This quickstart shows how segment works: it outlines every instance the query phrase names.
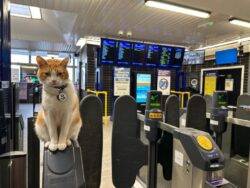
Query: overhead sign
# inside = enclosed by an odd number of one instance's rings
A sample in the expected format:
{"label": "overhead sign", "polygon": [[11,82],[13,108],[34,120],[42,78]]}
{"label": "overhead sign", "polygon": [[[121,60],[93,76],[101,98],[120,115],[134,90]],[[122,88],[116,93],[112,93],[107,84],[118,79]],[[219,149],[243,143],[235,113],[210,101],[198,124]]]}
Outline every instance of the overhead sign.
{"label": "overhead sign", "polygon": [[171,72],[167,70],[158,70],[157,88],[157,90],[162,92],[162,95],[170,95],[171,79]]}
{"label": "overhead sign", "polygon": [[114,72],[114,96],[117,96],[130,95],[130,69],[128,68],[119,68],[115,67]]}

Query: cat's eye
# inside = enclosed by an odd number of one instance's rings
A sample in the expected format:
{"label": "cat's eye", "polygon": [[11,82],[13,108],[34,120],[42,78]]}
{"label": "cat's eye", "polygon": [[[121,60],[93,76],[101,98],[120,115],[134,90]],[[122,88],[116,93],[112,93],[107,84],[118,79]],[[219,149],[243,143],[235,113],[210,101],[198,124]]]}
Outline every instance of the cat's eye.
{"label": "cat's eye", "polygon": [[58,71],[57,76],[62,76],[62,74],[63,73],[59,72]]}
{"label": "cat's eye", "polygon": [[46,72],[45,74],[46,76],[50,76],[52,74],[50,72]]}

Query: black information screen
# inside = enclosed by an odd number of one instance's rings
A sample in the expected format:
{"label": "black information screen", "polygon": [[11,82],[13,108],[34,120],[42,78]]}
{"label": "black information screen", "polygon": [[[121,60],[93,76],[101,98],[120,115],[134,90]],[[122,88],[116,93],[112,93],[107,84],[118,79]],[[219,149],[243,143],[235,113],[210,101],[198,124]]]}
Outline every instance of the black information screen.
{"label": "black information screen", "polygon": [[106,39],[102,39],[101,44],[101,64],[114,64],[116,51],[116,41],[114,40]]}
{"label": "black information screen", "polygon": [[167,67],[171,64],[172,52],[173,48],[172,47],[162,46],[161,45],[160,56],[160,60],[159,67],[163,68]]}
{"label": "black information screen", "polygon": [[157,45],[148,45],[147,59],[146,66],[154,67],[158,66],[159,58],[159,46]]}
{"label": "black information screen", "polygon": [[119,41],[118,44],[118,52],[117,65],[130,65],[132,58],[132,43],[130,42],[123,41]]}
{"label": "black information screen", "polygon": [[182,48],[175,47],[174,50],[173,62],[172,63],[171,62],[172,66],[180,67],[182,64],[185,50],[186,49]]}
{"label": "black information screen", "polygon": [[145,64],[146,60],[146,44],[140,43],[134,43],[133,48],[133,58],[132,65],[141,66],[143,66]]}

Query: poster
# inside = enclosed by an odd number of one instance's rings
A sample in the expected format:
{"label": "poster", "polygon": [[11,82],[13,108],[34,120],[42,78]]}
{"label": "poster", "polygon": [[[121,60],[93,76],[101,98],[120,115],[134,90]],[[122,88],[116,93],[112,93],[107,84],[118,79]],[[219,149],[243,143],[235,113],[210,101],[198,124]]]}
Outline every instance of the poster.
{"label": "poster", "polygon": [[205,84],[204,91],[204,95],[210,95],[212,96],[214,92],[215,90],[216,92],[216,83],[217,77],[214,75],[206,75],[205,78]]}
{"label": "poster", "polygon": [[166,70],[158,70],[157,86],[157,90],[162,92],[162,95],[170,95],[171,80],[171,76],[169,75],[171,75],[170,71]]}
{"label": "poster", "polygon": [[114,96],[117,96],[130,95],[130,69],[128,68],[116,68],[115,66],[114,71]]}
{"label": "poster", "polygon": [[234,79],[225,79],[225,91],[233,91],[233,90],[234,86],[233,88],[234,84]]}

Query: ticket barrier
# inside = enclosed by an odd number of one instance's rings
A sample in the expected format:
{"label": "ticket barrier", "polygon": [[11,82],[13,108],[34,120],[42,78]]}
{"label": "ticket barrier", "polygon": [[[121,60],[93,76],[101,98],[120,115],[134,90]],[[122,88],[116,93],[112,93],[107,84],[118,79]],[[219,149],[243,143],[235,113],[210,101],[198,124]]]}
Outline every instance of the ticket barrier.
{"label": "ticket barrier", "polygon": [[[136,119],[136,102],[131,96],[122,96],[116,100],[114,108],[114,120],[112,138],[112,176],[115,187],[132,187],[135,181],[137,173],[142,165],[148,164],[148,170],[147,187],[152,188],[157,187],[156,179],[157,175],[156,166],[159,161],[162,164],[173,164],[169,166],[164,165],[165,174],[164,178],[171,181],[171,187],[177,188],[182,187],[193,188],[225,186],[231,186],[228,182],[223,179],[221,171],[224,167],[224,157],[219,148],[208,133],[191,128],[181,128],[162,122],[162,113],[160,109],[161,94],[156,91],[150,91],[148,96],[145,116],[138,113]],[[165,131],[173,136],[173,144],[165,142],[165,147],[171,147],[173,154],[173,158],[166,157],[164,162],[162,155],[162,148],[159,144],[163,137]],[[143,121],[146,135],[149,142],[148,146],[143,144],[140,140],[138,134],[139,121]],[[166,103],[171,101],[167,99]],[[170,173],[166,173],[167,169]]]}
{"label": "ticket barrier", "polygon": [[216,141],[216,142],[221,149],[222,146],[222,134],[227,131],[225,130],[227,129],[226,118],[228,114],[228,107],[227,109],[228,103],[228,98],[227,91],[215,91],[212,98],[212,102],[210,120],[210,129],[212,130],[214,134],[214,138]]}
{"label": "ticket barrier", "polygon": [[238,97],[237,106],[235,114],[233,117],[226,117],[227,125],[227,131],[223,134],[222,147],[223,152],[227,160],[225,172],[225,177],[231,181],[238,186],[243,188],[246,187],[250,187],[250,167],[249,163],[250,159],[250,109],[250,95],[242,95]]}
{"label": "ticket barrier", "polygon": [[[44,188],[64,188],[62,187],[83,188],[88,187],[95,188],[99,188],[101,180],[102,152],[102,144],[103,140],[102,133],[102,104],[99,98],[90,94],[82,99],[80,105],[80,113],[82,118],[83,126],[79,134],[78,142],[73,142],[73,145],[67,148],[63,151],[58,151],[52,152],[47,149],[44,150],[43,177],[42,184]],[[29,150],[28,155],[28,164],[28,187],[39,187],[40,182],[39,181],[40,171],[39,148],[40,146],[39,141],[35,134],[33,127],[34,122],[34,118],[29,118],[28,125],[28,133],[29,139],[28,146]]]}

